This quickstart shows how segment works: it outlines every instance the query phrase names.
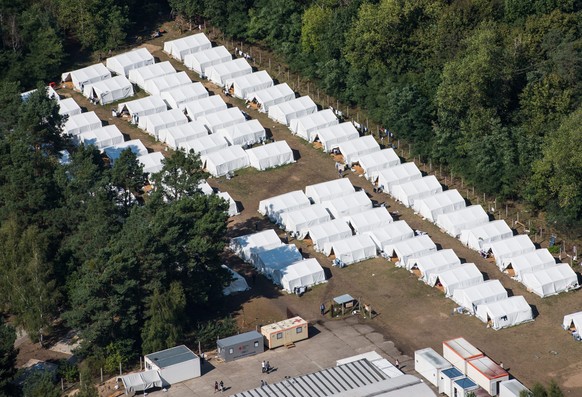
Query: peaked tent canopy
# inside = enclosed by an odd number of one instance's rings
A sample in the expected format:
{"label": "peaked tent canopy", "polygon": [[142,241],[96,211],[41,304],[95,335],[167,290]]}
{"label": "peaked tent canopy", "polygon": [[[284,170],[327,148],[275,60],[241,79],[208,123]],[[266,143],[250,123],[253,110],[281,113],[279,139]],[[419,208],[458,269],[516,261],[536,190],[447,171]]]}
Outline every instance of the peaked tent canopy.
{"label": "peaked tent canopy", "polygon": [[204,71],[210,81],[223,88],[229,80],[252,73],[252,67],[245,58],[238,58],[211,66],[210,66]]}
{"label": "peaked tent canopy", "polygon": [[495,280],[489,280],[479,284],[465,288],[460,288],[453,291],[452,300],[471,313],[474,314],[478,305],[494,302],[500,300],[506,299],[508,296],[507,292],[499,280],[493,279]]}
{"label": "peaked tent canopy", "polygon": [[82,113],[82,112],[81,108],[73,98],[65,98],[59,101],[58,100],[59,110],[59,114],[62,116],[70,116]]}
{"label": "peaked tent canopy", "polygon": [[121,377],[122,382],[127,393],[132,393],[134,394],[139,391],[144,391],[155,387],[160,388],[163,386],[163,382],[157,370],[150,370],[141,372],[128,374]]}
{"label": "peaked tent canopy", "polygon": [[144,129],[158,140],[159,140],[159,132],[164,129],[179,125],[188,123],[188,119],[180,109],[172,109],[167,111],[153,114],[140,118],[139,126]]}
{"label": "peaked tent canopy", "polygon": [[352,123],[344,122],[318,130],[310,134],[311,143],[317,140],[322,144],[324,152],[330,152],[334,149],[339,148],[339,144],[350,140],[356,139],[359,137],[359,133],[353,125]]}
{"label": "peaked tent canopy", "polygon": [[376,152],[380,152],[380,146],[372,135],[366,135],[358,138],[339,143],[338,147],[344,159],[344,162],[349,166],[353,163],[359,162],[360,157],[366,155]]}
{"label": "peaked tent canopy", "polygon": [[452,212],[466,207],[465,199],[461,195],[455,188],[451,190],[447,190],[441,193],[415,200],[413,206],[414,210],[420,214],[424,218],[432,222],[436,222],[438,216],[442,214]]}
{"label": "peaked tent canopy", "polygon": [[215,152],[222,150],[228,147],[228,142],[222,137],[218,135],[214,134],[210,135],[207,134],[197,138],[185,140],[178,145],[182,148],[188,152],[192,151],[202,156]]}
{"label": "peaked tent canopy", "polygon": [[263,215],[267,216],[272,221],[278,224],[282,223],[281,215],[286,212],[289,212],[309,207],[311,203],[305,193],[300,190],[296,190],[280,195],[265,199],[259,202],[258,212]]}
{"label": "peaked tent canopy", "polygon": [[75,115],[70,116],[63,126],[63,133],[71,135],[77,135],[83,132],[91,131],[92,130],[96,130],[102,127],[102,123],[98,116],[92,111],[90,112],[86,112]]}
{"label": "peaked tent canopy", "polygon": [[202,116],[206,115],[223,110],[227,110],[227,105],[223,99],[218,95],[213,95],[183,104],[183,106],[190,119],[195,120]]}
{"label": "peaked tent canopy", "polygon": [[212,44],[208,38],[203,32],[196,34],[169,41],[164,42],[163,51],[174,58],[182,62],[187,55],[195,53],[212,48]]}
{"label": "peaked tent canopy", "polygon": [[234,253],[248,263],[251,259],[253,254],[259,251],[272,249],[282,245],[282,243],[276,232],[272,228],[259,232],[236,237],[231,240],[229,247]]}
{"label": "peaked tent canopy", "polygon": [[286,231],[292,233],[297,239],[303,239],[307,234],[310,227],[316,225],[331,221],[331,216],[325,207],[321,204],[313,204],[301,209],[285,212],[281,214],[281,223],[285,228]]}
{"label": "peaked tent canopy", "polygon": [[306,140],[311,142],[311,133],[316,131],[339,123],[339,120],[331,109],[323,109],[325,110],[318,111],[314,113],[291,120],[289,127],[293,133]]}
{"label": "peaked tent canopy", "polygon": [[393,218],[385,207],[379,207],[375,208],[347,216],[346,220],[350,223],[356,234],[361,234],[367,232],[369,232],[382,227],[393,222]]}
{"label": "peaked tent canopy", "polygon": [[253,254],[253,259],[252,263],[255,268],[266,275],[268,277],[272,279],[276,272],[281,270],[293,263],[304,259],[296,246],[292,244],[283,244],[278,247],[263,251],[259,251]]}
{"label": "peaked tent canopy", "polygon": [[74,137],[77,143],[83,143],[85,146],[92,145],[98,149],[102,149],[109,146],[120,144],[124,142],[124,137],[123,135],[116,125],[107,125],[107,126],[92,130],[80,133]]}
{"label": "peaked tent canopy", "polygon": [[442,192],[442,187],[437,178],[433,175],[429,175],[424,177],[393,186],[391,189],[391,193],[394,198],[408,207],[412,207],[416,200],[435,195]]}
{"label": "peaked tent canopy", "polygon": [[243,168],[248,167],[249,163],[248,156],[241,146],[235,145],[204,155],[202,161],[203,161],[208,172],[215,177],[219,177]]}
{"label": "peaked tent canopy", "polygon": [[509,238],[513,236],[513,232],[506,222],[503,220],[495,220],[475,227],[470,229],[463,230],[461,233],[459,238],[461,242],[470,248],[477,251],[489,251],[492,242]]}
{"label": "peaked tent canopy", "polygon": [[426,255],[409,260],[406,266],[411,272],[418,270],[420,274],[420,279],[428,284],[432,276],[437,276],[444,271],[454,268],[461,265],[460,259],[458,257],[452,249],[443,249]]}
{"label": "peaked tent canopy", "polygon": [[581,332],[582,330],[582,311],[574,313],[565,315],[563,319],[562,328],[566,330],[570,330],[574,329],[579,332]]}
{"label": "peaked tent canopy", "polygon": [[205,124],[210,133],[214,133],[219,129],[246,122],[246,119],[242,112],[236,107],[226,109],[211,113],[198,117],[197,120]]}
{"label": "peaked tent canopy", "polygon": [[63,82],[72,81],[74,88],[80,91],[83,91],[85,85],[94,83],[111,78],[111,73],[102,63],[99,63],[80,69],[73,71],[64,73],[61,78]]}
{"label": "peaked tent canopy", "polygon": [[268,88],[257,91],[248,95],[249,101],[255,104],[260,112],[267,113],[271,106],[293,100],[295,97],[294,91],[289,87],[287,83],[283,83],[281,84],[275,85]]}
{"label": "peaked tent canopy", "polygon": [[522,281],[524,274],[536,271],[553,267],[556,265],[556,260],[549,251],[550,250],[543,248],[545,249],[539,249],[516,256],[511,259],[511,266],[513,270],[515,279]]}
{"label": "peaked tent canopy", "polygon": [[362,261],[371,258],[375,257],[377,253],[375,244],[368,235],[355,235],[330,243],[325,252],[328,256],[333,252],[336,258],[344,264],[348,265]]}
{"label": "peaked tent canopy", "polygon": [[340,196],[333,199],[327,200],[322,203],[328,210],[335,220],[370,209],[374,206],[364,190]]}
{"label": "peaked tent canopy", "polygon": [[266,139],[266,131],[259,121],[255,119],[233,125],[217,130],[216,133],[224,137],[230,145],[252,145]]}
{"label": "peaked tent canopy", "polygon": [[324,270],[315,257],[295,262],[282,269],[277,277],[282,288],[288,292],[293,292],[295,288],[304,287],[309,287],[326,282]]}
{"label": "peaked tent canopy", "polygon": [[523,274],[522,282],[527,289],[542,298],[577,289],[579,288],[578,278],[576,274],[572,269],[568,263],[560,263],[551,267]]}
{"label": "peaked tent canopy", "polygon": [[129,80],[124,76],[115,76],[115,77],[97,82],[89,85],[85,85],[83,95],[88,98],[96,100],[102,105],[108,104],[114,102],[133,96],[134,94],[133,86]]}
{"label": "peaked tent canopy", "polygon": [[185,110],[185,104],[194,101],[210,96],[208,92],[201,82],[192,82],[191,83],[178,86],[161,93],[161,96],[169,107],[173,109],[179,109],[183,111]]}
{"label": "peaked tent canopy", "polygon": [[153,152],[137,157],[137,160],[143,165],[143,169],[144,173],[153,174],[158,172],[162,170],[164,165],[163,163],[164,157],[161,152]]}
{"label": "peaked tent canopy", "polygon": [[414,162],[408,162],[378,171],[377,180],[378,185],[384,192],[391,193],[394,186],[414,180],[422,178],[422,174]]}
{"label": "peaked tent canopy", "polygon": [[338,240],[344,239],[352,235],[352,231],[349,226],[344,220],[336,219],[309,227],[308,230],[309,235],[313,243],[315,250],[319,252],[324,252],[327,248],[328,244]]}
{"label": "peaked tent canopy", "polygon": [[238,273],[224,265],[220,266],[229,272],[232,280],[228,286],[223,289],[223,294],[227,296],[233,294],[246,291],[250,289],[247,282],[245,278]]}
{"label": "peaked tent canopy", "polygon": [[534,244],[527,235],[517,235],[506,239],[497,241],[491,243],[490,249],[495,259],[495,261],[500,270],[505,270],[510,266],[512,258],[526,253],[535,251],[536,249]]}
{"label": "peaked tent canopy", "polygon": [[396,242],[391,246],[392,252],[385,251],[385,254],[391,257],[396,256],[399,261],[395,264],[400,267],[406,267],[409,261],[428,254],[437,250],[436,245],[428,235],[422,235],[403,240]]}
{"label": "peaked tent canopy", "polygon": [[198,121],[195,121],[166,128],[159,131],[159,140],[165,143],[170,147],[175,150],[179,148],[181,143],[203,137],[208,135],[208,131],[204,125]]}
{"label": "peaked tent canopy", "polygon": [[317,106],[309,96],[304,96],[292,100],[271,106],[268,111],[268,117],[282,124],[289,126],[291,120],[313,113],[317,111]]}
{"label": "peaked tent canopy", "polygon": [[118,105],[118,113],[128,112],[130,116],[138,115],[138,117],[142,117],[157,113],[159,113],[167,110],[167,106],[163,99],[159,96],[146,96],[146,97],[123,103]]}
{"label": "peaked tent canopy", "polygon": [[175,74],[176,70],[169,61],[163,61],[165,62],[156,63],[135,69],[130,70],[128,76],[129,81],[137,85],[144,90],[145,84],[148,80],[170,74]]}
{"label": "peaked tent canopy", "polygon": [[190,69],[197,72],[201,77],[205,77],[206,69],[214,65],[215,65],[232,60],[232,56],[225,46],[219,46],[186,55],[184,58],[184,65]]}
{"label": "peaked tent canopy", "polygon": [[144,89],[148,94],[153,95],[160,95],[164,92],[183,85],[187,85],[193,83],[185,71],[176,73],[169,74],[149,79],[145,82]]}
{"label": "peaked tent canopy", "polygon": [[268,144],[249,149],[245,152],[248,154],[250,166],[259,170],[264,170],[281,166],[286,164],[290,164],[295,162],[292,149],[289,146],[286,141],[277,141]]}
{"label": "peaked tent canopy", "polygon": [[436,224],[446,232],[454,237],[458,237],[463,230],[470,229],[489,222],[489,217],[481,205],[474,205],[452,212],[438,215]]}
{"label": "peaked tent canopy", "polygon": [[355,189],[351,182],[347,179],[338,179],[306,186],[305,191],[306,196],[314,203],[318,203],[355,192]]}
{"label": "peaked tent canopy", "polygon": [[249,96],[255,92],[273,86],[273,81],[268,72],[262,70],[256,72],[236,77],[231,80],[227,80],[225,84],[228,89],[232,90],[232,94],[239,99],[249,99]]}
{"label": "peaked tent canopy", "polygon": [[483,275],[474,263],[466,263],[441,272],[438,275],[434,274],[429,278],[428,284],[432,286],[440,286],[445,293],[445,297],[451,297],[456,289],[466,288],[471,286],[480,284],[484,282]]}
{"label": "peaked tent canopy", "polygon": [[135,69],[154,64],[155,60],[152,54],[144,47],[142,47],[106,59],[106,67],[113,72],[121,76],[128,77],[130,70]]}
{"label": "peaked tent canopy", "polygon": [[526,322],[533,321],[533,314],[532,309],[523,296],[513,296],[508,298],[494,302],[481,304],[477,306],[475,316],[485,323],[489,324],[494,330],[497,330],[517,325]]}
{"label": "peaked tent canopy", "polygon": [[230,216],[234,216],[239,214],[238,207],[236,201],[232,198],[228,192],[217,192],[216,194],[227,202],[229,206],[228,211],[228,215]]}
{"label": "peaked tent canopy", "polygon": [[360,156],[358,161],[360,166],[364,170],[366,178],[375,183],[378,177],[378,172],[384,169],[400,165],[400,158],[392,148],[387,148],[364,155]]}
{"label": "peaked tent canopy", "polygon": [[379,251],[392,254],[393,250],[392,245],[397,242],[412,238],[415,236],[414,232],[410,226],[403,220],[399,220],[382,226],[365,233],[370,236],[375,243]]}
{"label": "peaked tent canopy", "polygon": [[138,139],[133,139],[135,140],[126,141],[122,143],[110,146],[103,149],[104,152],[109,159],[112,165],[118,159],[123,151],[129,148],[137,157],[147,155],[148,151],[144,144]]}

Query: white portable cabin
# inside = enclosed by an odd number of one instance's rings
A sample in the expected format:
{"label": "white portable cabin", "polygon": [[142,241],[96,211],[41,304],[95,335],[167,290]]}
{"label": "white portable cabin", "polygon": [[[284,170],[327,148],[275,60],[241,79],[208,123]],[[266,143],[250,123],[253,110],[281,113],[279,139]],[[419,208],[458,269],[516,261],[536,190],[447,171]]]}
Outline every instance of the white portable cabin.
{"label": "white portable cabin", "polygon": [[215,65],[232,60],[232,56],[228,50],[223,46],[219,46],[184,56],[184,65],[190,69],[198,73],[202,77],[206,77],[206,69],[214,65]]}
{"label": "white portable cabin", "polygon": [[442,192],[442,187],[437,178],[433,175],[429,175],[424,177],[407,182],[398,185],[394,185],[391,189],[391,195],[396,199],[408,207],[412,207],[416,200],[435,195]]}
{"label": "white portable cabin", "polygon": [[241,111],[237,107],[233,107],[222,110],[204,115],[197,118],[197,120],[205,124],[210,133],[215,133],[219,129],[228,127],[237,124],[243,123],[246,121],[245,117]]}
{"label": "white portable cabin", "polygon": [[281,275],[280,271],[295,262],[303,260],[302,255],[294,244],[284,244],[280,246],[269,250],[257,252],[253,259],[253,266],[273,281],[278,284],[279,280],[276,278]]}
{"label": "white portable cabin", "polygon": [[58,100],[59,110],[59,114],[62,116],[70,116],[82,113],[82,112],[81,108],[73,98],[65,98],[59,101]]}
{"label": "white portable cabin", "polygon": [[388,252],[393,252],[392,246],[394,243],[414,237],[414,232],[410,226],[403,220],[399,220],[374,229],[370,231],[366,232],[372,239],[375,243],[379,251],[383,253]]}
{"label": "white portable cabin", "polygon": [[523,391],[528,392],[530,391],[520,382],[516,379],[512,379],[508,380],[502,381],[499,384],[499,392],[498,397],[520,397]]}
{"label": "white portable cabin", "polygon": [[455,289],[451,299],[466,310],[472,314],[474,314],[478,305],[494,302],[505,299],[508,297],[507,291],[498,279],[484,281],[483,283],[468,287]]}
{"label": "white portable cabin", "polygon": [[144,364],[146,369],[158,371],[162,379],[165,386],[171,385],[201,376],[201,367],[200,358],[184,345],[182,345],[154,353],[149,354],[144,357]]}
{"label": "white portable cabin", "polygon": [[325,109],[302,117],[291,120],[289,128],[294,134],[310,142],[311,133],[316,131],[339,123],[338,119],[332,110],[328,109]]}
{"label": "white portable cabin", "polygon": [[447,360],[464,375],[467,375],[467,362],[473,359],[483,357],[484,355],[481,351],[467,341],[465,338],[460,337],[443,342],[443,357]]}
{"label": "white portable cabin", "polygon": [[560,263],[551,267],[524,274],[522,281],[523,285],[530,291],[543,298],[577,289],[579,288],[578,278],[576,274],[572,269],[568,263]]}
{"label": "white portable cabin", "polygon": [[75,89],[79,91],[83,91],[85,85],[93,84],[94,83],[111,78],[111,73],[102,63],[99,63],[80,69],[74,71],[63,73],[61,78],[63,82],[71,81]]}
{"label": "white portable cabin", "polygon": [[322,203],[328,210],[335,220],[373,208],[373,204],[365,192],[362,190],[357,192],[352,193],[337,197],[333,199],[327,200]]}
{"label": "white portable cabin", "polygon": [[502,270],[507,269],[511,264],[511,258],[524,254],[535,251],[536,249],[534,244],[527,235],[517,235],[512,237],[494,242],[491,242],[490,249],[497,265]]}
{"label": "white portable cabin", "polygon": [[329,256],[333,251],[334,257],[343,263],[343,264],[348,265],[362,261],[371,258],[376,257],[377,252],[375,244],[368,235],[354,235],[356,236],[351,236],[344,239],[335,241],[331,243],[325,248],[330,252],[324,252]]}
{"label": "white portable cabin", "polygon": [[153,174],[158,172],[162,170],[164,165],[163,163],[164,157],[161,152],[154,152],[139,156],[138,155],[137,160],[142,164],[144,173]]}
{"label": "white portable cabin", "polygon": [[379,187],[381,187],[384,192],[391,193],[394,186],[414,180],[422,178],[422,174],[414,162],[408,162],[410,163],[405,163],[377,171],[377,183]]}
{"label": "white portable cabin", "polygon": [[289,87],[287,83],[281,83],[255,92],[248,95],[248,100],[256,104],[260,112],[267,113],[271,106],[292,100],[295,98],[295,92]]}
{"label": "white portable cabin", "polygon": [[287,164],[295,163],[293,152],[285,140],[275,142],[245,150],[248,154],[250,166],[259,170],[264,170],[281,166]]}
{"label": "white portable cabin", "polygon": [[77,134],[74,138],[79,143],[83,143],[85,146],[92,145],[98,149],[102,149],[106,147],[122,143],[124,142],[124,137],[123,135],[116,125],[107,125],[107,126]]}
{"label": "white portable cabin", "polygon": [[228,271],[230,275],[232,280],[228,286],[223,289],[223,294],[227,296],[240,292],[248,291],[250,288],[245,278],[235,271],[231,269],[225,265],[221,265],[222,268]]}
{"label": "white portable cabin", "polygon": [[209,135],[205,125],[197,121],[193,121],[187,123],[174,126],[163,129],[160,130],[158,134],[159,140],[165,143],[174,150],[178,149],[182,143]]}
{"label": "white portable cabin", "polygon": [[300,317],[295,317],[275,323],[267,325],[261,327],[261,334],[263,335],[265,344],[268,348],[273,349],[277,347],[294,344],[294,343],[308,338],[308,323]]}
{"label": "white portable cabin", "polygon": [[208,38],[204,33],[199,33],[192,35],[169,41],[164,42],[163,51],[174,58],[182,62],[187,55],[195,53],[212,48],[212,44]]}
{"label": "white portable cabin", "polygon": [[130,82],[137,85],[141,88],[145,88],[145,84],[148,80],[170,74],[175,74],[176,70],[169,61],[163,61],[165,62],[156,63],[139,68],[130,70],[128,76]]}
{"label": "white portable cabin", "polygon": [[233,145],[217,151],[204,155],[203,160],[206,170],[212,175],[216,177],[224,176],[229,173],[249,166],[249,161],[248,156],[241,146]]}
{"label": "white portable cabin", "polygon": [[268,250],[282,245],[282,243],[276,232],[272,229],[268,229],[266,230],[233,238],[232,237],[229,247],[234,253],[246,262],[250,262],[254,253],[263,250]]}
{"label": "white portable cabin", "polygon": [[300,190],[296,190],[280,195],[268,198],[260,201],[258,211],[259,213],[268,217],[273,222],[280,224],[281,222],[281,215],[286,212],[289,212],[309,207],[311,203],[307,195]]}
{"label": "white portable cabin", "polygon": [[115,77],[90,84],[84,87],[83,95],[88,98],[96,100],[99,104],[103,105],[118,101],[133,96],[134,94],[133,86],[131,83],[125,76],[115,76]]}
{"label": "white portable cabin", "polygon": [[436,224],[448,234],[454,237],[458,237],[464,229],[471,229],[489,222],[489,217],[481,205],[472,205],[462,209],[448,213],[442,214],[437,217]]}
{"label": "white portable cabin", "polygon": [[340,143],[339,143],[338,147],[344,159],[344,162],[349,166],[353,163],[358,163],[361,156],[367,155],[376,152],[380,152],[380,146],[372,135],[368,135],[360,137]]}
{"label": "white portable cabin", "polygon": [[106,147],[102,150],[109,159],[111,164],[113,165],[115,161],[119,158],[122,152],[129,149],[138,157],[148,154],[148,151],[144,144],[138,139],[133,139],[135,140],[126,141],[122,143]]}
{"label": "white portable cabin", "polygon": [[582,311],[578,312],[565,315],[563,319],[562,328],[567,331],[581,333],[582,331]]}
{"label": "white portable cabin", "polygon": [[509,380],[509,376],[508,372],[490,358],[486,356],[477,358],[467,361],[467,376],[474,381],[492,396],[497,396],[499,393],[499,385],[501,382]]}
{"label": "white portable cabin", "polygon": [[231,91],[234,96],[240,99],[249,99],[249,96],[255,92],[273,86],[273,81],[268,72],[262,70],[252,73],[251,73],[236,77],[231,80],[226,80],[225,86]]}
{"label": "white portable cabin", "polygon": [[452,249],[443,249],[417,258],[411,259],[406,265],[410,271],[417,274],[421,280],[428,284],[431,277],[438,277],[439,274],[446,271],[462,265],[458,257]]}
{"label": "white portable cabin", "polygon": [[110,70],[118,75],[128,77],[130,70],[137,69],[145,66],[154,64],[155,60],[152,54],[144,47],[135,49],[106,59],[106,67]]}
{"label": "white portable cabin", "polygon": [[440,372],[445,369],[451,368],[451,364],[435,351],[431,348],[424,348],[426,349],[416,350],[414,354],[414,364],[415,362],[414,370],[435,386],[438,387],[438,383]]}
{"label": "white portable cabin", "polygon": [[488,251],[490,247],[491,242],[497,241],[509,238],[513,236],[513,232],[507,223],[503,220],[494,220],[473,228],[464,230],[461,233],[459,238],[461,242],[470,248],[477,251],[482,251],[480,250]]}
{"label": "white portable cabin", "polygon": [[448,270],[443,271],[438,274],[433,274],[429,279],[429,285],[433,286],[437,286],[443,290],[446,297],[451,297],[455,290],[465,288],[483,283],[484,281],[483,275],[474,263],[466,263],[459,266],[454,267]]}
{"label": "white portable cabin", "polygon": [[102,127],[102,122],[96,114],[96,113],[92,111],[90,112],[86,112],[75,115],[70,116],[64,124],[63,129],[63,133],[71,135],[77,135],[83,132],[85,132],[98,129]]}
{"label": "white portable cabin", "polygon": [[185,110],[185,104],[194,101],[210,96],[208,92],[201,82],[191,82],[191,83],[178,86],[166,91],[162,92],[161,96],[169,107],[173,109],[179,109],[183,111]]}
{"label": "white portable cabin", "polygon": [[291,120],[310,114],[317,112],[317,106],[309,96],[303,96],[298,98],[269,107],[268,113],[268,117],[284,125],[289,126]]}
{"label": "white portable cabin", "polygon": [[[227,141],[222,137],[218,135],[214,134],[210,135],[206,134],[206,135],[196,138],[186,140],[180,143],[178,146],[188,152],[192,151],[202,156],[225,149],[229,146]],[[200,159],[204,162],[203,158]]]}
{"label": "white portable cabin", "polygon": [[213,65],[206,68],[205,73],[208,79],[220,87],[224,87],[229,80],[252,73],[252,67],[245,58],[239,58]]}
{"label": "white portable cabin", "polygon": [[352,236],[352,231],[348,224],[343,220],[338,219],[311,226],[308,229],[309,238],[311,239],[315,250],[319,252],[323,252],[327,249],[328,245],[336,241]]}
{"label": "white portable cabin", "polygon": [[344,122],[332,126],[317,130],[311,133],[310,138],[312,142],[319,140],[325,153],[326,153],[338,148],[341,143],[359,138],[359,133],[353,125],[352,123]]}
{"label": "white portable cabin", "polygon": [[230,145],[252,145],[266,139],[266,132],[264,128],[258,120],[255,119],[233,125],[217,130],[216,133],[224,137],[228,141]]}
{"label": "white portable cabin", "polygon": [[476,309],[475,316],[492,328],[496,330],[513,326],[526,322],[533,321],[533,316],[532,309],[523,296],[513,296],[511,297],[493,302],[479,304]]}
{"label": "white portable cabin", "polygon": [[529,252],[512,258],[511,261],[511,267],[513,270],[513,276],[517,281],[522,281],[524,274],[536,271],[553,267],[556,265],[556,260],[548,250],[544,248]]}
{"label": "white portable cabin", "polygon": [[295,288],[306,287],[310,287],[326,282],[324,270],[315,257],[295,262],[282,269],[276,277],[278,280],[278,284],[287,292],[292,293]]}
{"label": "white portable cabin", "polygon": [[470,395],[470,393],[475,393],[481,388],[477,384],[467,377],[456,379],[452,382],[452,396],[466,397]]}
{"label": "white portable cabin", "polygon": [[391,247],[392,252],[386,250],[385,253],[388,257],[392,257],[396,256],[398,259],[397,266],[402,267],[406,267],[409,261],[428,254],[437,250],[436,245],[428,235],[421,235],[408,239],[399,241],[392,244]]}
{"label": "white portable cabin", "polygon": [[331,221],[331,216],[325,207],[321,204],[314,204],[303,208],[292,211],[282,213],[280,217],[281,223],[285,228],[286,231],[292,233],[297,239],[302,239],[307,235],[309,227]]}
{"label": "white portable cabin", "polygon": [[134,115],[141,117],[147,116],[153,114],[163,112],[167,110],[167,106],[163,99],[159,96],[146,96],[146,97],[123,103],[118,105],[118,113],[128,112],[132,119]]}
{"label": "white portable cabin", "polygon": [[466,207],[465,199],[461,195],[455,188],[451,190],[447,190],[441,193],[415,200],[413,206],[414,210],[424,218],[432,222],[436,222],[438,215],[459,210]]}
{"label": "white portable cabin", "polygon": [[438,390],[440,394],[444,394],[448,396],[453,396],[453,385],[455,380],[464,378],[463,374],[458,368],[452,367],[442,370],[439,375],[438,386]]}
{"label": "white portable cabin", "polygon": [[185,110],[188,116],[191,120],[195,120],[202,116],[206,115],[223,110],[227,110],[227,105],[221,97],[217,95],[213,95],[183,104]]}
{"label": "white portable cabin", "polygon": [[229,206],[227,211],[229,216],[234,216],[239,214],[238,207],[235,200],[232,198],[228,192],[217,192],[216,194],[227,202]]}
{"label": "white portable cabin", "polygon": [[178,73],[169,74],[157,77],[150,79],[145,82],[144,90],[151,95],[161,95],[163,92],[171,90],[174,88],[192,83],[190,78],[185,71],[177,72]]}
{"label": "white portable cabin", "polygon": [[384,169],[400,165],[400,158],[392,148],[388,148],[365,155],[360,156],[358,161],[360,166],[365,171],[365,178],[375,183],[378,177],[378,172]]}
{"label": "white portable cabin", "polygon": [[379,207],[354,214],[349,215],[346,220],[347,220],[354,230],[355,234],[360,234],[372,231],[375,229],[382,227],[393,222],[393,218],[385,207]]}
{"label": "white portable cabin", "polygon": [[324,201],[353,193],[355,189],[350,181],[347,179],[338,179],[306,186],[305,191],[306,196],[314,203],[321,203]]}
{"label": "white portable cabin", "polygon": [[188,119],[180,109],[172,109],[167,111],[153,114],[140,118],[139,126],[159,141],[159,131],[175,126],[188,123]]}

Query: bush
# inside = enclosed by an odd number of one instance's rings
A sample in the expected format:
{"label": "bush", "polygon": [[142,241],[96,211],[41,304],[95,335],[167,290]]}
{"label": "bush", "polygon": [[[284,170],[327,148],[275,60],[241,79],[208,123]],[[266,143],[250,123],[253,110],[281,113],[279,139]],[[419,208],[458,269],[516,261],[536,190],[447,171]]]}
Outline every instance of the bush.
{"label": "bush", "polygon": [[221,320],[212,321],[199,325],[194,337],[195,340],[200,342],[204,349],[212,349],[216,347],[216,339],[223,338],[236,334],[239,330],[235,320],[230,317],[228,317]]}

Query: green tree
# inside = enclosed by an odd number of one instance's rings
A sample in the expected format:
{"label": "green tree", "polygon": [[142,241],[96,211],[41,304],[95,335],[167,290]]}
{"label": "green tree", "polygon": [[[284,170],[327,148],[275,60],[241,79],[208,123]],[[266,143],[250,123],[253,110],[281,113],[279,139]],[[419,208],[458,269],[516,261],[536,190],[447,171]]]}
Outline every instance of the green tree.
{"label": "green tree", "polygon": [[61,393],[60,392],[60,388],[54,383],[53,374],[46,372],[38,372],[26,380],[23,389],[23,397],[59,397]]}
{"label": "green tree", "polygon": [[16,333],[13,327],[5,323],[3,318],[0,316],[0,396],[3,392],[8,394],[8,387],[16,371],[16,364],[17,350],[13,347],[16,340]]}
{"label": "green tree", "polygon": [[143,165],[138,161],[136,156],[131,149],[128,148],[123,151],[115,162],[111,171],[111,180],[114,186],[122,190],[121,194],[122,198],[121,202],[126,211],[128,210],[131,204],[132,195],[137,195],[145,183]]}
{"label": "green tree", "polygon": [[164,159],[163,163],[164,165],[161,171],[153,176],[156,188],[156,194],[163,197],[164,200],[171,201],[179,200],[180,198],[190,196],[199,192],[199,182],[207,175],[201,169],[201,164],[199,156],[193,153],[185,153],[182,151],[176,151],[168,158]]}

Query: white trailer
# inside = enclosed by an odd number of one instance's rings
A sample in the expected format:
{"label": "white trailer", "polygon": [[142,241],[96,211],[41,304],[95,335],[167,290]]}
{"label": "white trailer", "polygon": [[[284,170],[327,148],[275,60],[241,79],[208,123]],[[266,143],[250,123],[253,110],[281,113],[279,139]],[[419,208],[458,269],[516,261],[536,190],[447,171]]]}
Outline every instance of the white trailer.
{"label": "white trailer", "polygon": [[434,350],[431,348],[427,348],[415,351],[415,370],[426,379],[435,386],[438,386],[439,376],[441,371],[452,367],[452,365]]}

